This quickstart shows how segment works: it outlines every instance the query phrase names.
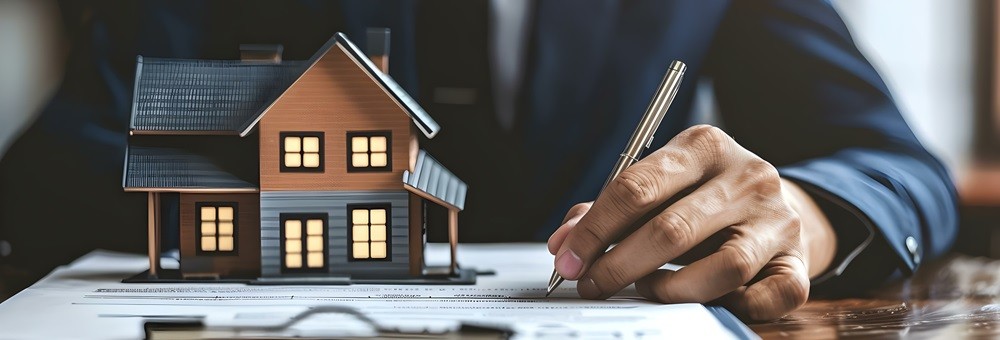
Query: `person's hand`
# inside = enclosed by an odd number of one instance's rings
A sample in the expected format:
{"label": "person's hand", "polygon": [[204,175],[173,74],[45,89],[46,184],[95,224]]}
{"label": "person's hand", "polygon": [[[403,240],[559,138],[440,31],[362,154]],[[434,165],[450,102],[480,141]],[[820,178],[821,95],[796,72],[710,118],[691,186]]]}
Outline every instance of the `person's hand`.
{"label": "person's hand", "polygon": [[[780,178],[774,166],[742,147],[720,129],[702,124],[683,131],[664,146],[624,171],[608,185],[595,202],[578,204],[569,210],[563,223],[548,241],[549,251],[556,255],[555,268],[567,280],[578,280],[578,292],[584,298],[604,300],[634,282],[638,292],[646,298],[666,303],[699,302],[719,302],[746,319],[765,320],[781,317],[804,303],[808,297],[810,276],[822,272],[832,261],[835,237],[827,219],[804,191],[793,183]],[[690,265],[675,272],[658,268],[670,261],[691,261]],[[618,244],[609,251],[608,246],[619,240]]]}

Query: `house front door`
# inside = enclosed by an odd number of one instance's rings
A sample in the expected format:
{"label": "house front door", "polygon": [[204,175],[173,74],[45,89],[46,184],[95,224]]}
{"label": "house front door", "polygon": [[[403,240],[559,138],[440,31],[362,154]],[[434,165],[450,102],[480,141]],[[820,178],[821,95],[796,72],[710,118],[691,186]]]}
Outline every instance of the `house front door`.
{"label": "house front door", "polygon": [[311,214],[295,213],[293,214],[280,214],[281,230],[281,272],[285,274],[308,273],[324,273],[328,272],[327,253],[328,235],[327,228],[328,214]]}

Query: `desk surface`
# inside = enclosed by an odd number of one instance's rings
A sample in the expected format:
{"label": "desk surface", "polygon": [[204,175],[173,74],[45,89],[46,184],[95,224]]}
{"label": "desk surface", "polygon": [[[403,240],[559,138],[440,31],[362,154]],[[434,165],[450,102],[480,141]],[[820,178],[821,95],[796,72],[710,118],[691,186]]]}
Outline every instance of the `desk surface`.
{"label": "desk surface", "polygon": [[788,316],[770,323],[751,325],[752,329],[765,339],[806,338],[891,338],[904,337],[950,339],[973,338],[1000,338],[1000,260],[953,256],[922,268],[913,279],[873,292],[862,298],[835,300],[813,300]]}

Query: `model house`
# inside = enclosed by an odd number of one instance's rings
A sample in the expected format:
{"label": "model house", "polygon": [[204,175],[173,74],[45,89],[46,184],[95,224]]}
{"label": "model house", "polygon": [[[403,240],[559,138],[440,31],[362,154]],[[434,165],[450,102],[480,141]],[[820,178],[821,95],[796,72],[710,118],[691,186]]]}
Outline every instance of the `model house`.
{"label": "model house", "polygon": [[[468,280],[470,273],[459,273],[455,260],[458,212],[463,208],[468,186],[418,146],[418,134],[431,139],[439,130],[439,126],[388,74],[388,29],[368,31],[366,54],[339,32],[306,61],[281,61],[280,46],[243,45],[242,60],[194,60],[138,58],[128,149],[126,153],[123,184],[125,191],[148,193],[150,271],[138,280],[237,280],[322,282],[326,278],[355,282],[427,279],[436,271],[424,265],[425,230],[423,214],[426,200],[449,210],[449,237],[452,243],[451,264],[440,276]],[[179,270],[160,269],[161,231],[166,223],[176,223],[179,230]]]}

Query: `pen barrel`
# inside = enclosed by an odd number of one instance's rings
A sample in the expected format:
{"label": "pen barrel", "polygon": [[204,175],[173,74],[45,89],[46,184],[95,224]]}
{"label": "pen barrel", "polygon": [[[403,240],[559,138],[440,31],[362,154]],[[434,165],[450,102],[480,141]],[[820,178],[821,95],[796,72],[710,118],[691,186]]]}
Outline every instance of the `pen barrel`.
{"label": "pen barrel", "polygon": [[668,69],[656,91],[639,124],[634,132],[611,173],[605,183],[605,187],[624,170],[638,160],[643,150],[651,146],[652,141],[657,129],[665,116],[679,89],[686,67],[682,61],[674,60]]}

